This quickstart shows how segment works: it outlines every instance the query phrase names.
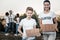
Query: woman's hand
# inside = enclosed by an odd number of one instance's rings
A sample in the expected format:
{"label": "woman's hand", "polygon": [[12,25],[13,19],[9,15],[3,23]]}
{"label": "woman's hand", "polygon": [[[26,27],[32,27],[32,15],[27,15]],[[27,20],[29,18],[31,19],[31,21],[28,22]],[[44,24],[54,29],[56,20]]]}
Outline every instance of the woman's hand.
{"label": "woman's hand", "polygon": [[23,35],[23,33],[20,33],[20,34],[17,35],[20,36],[22,37]]}
{"label": "woman's hand", "polygon": [[39,34],[35,36],[37,36],[38,37],[42,35],[40,34]]}
{"label": "woman's hand", "polygon": [[58,28],[56,28],[56,31],[59,32]]}
{"label": "woman's hand", "polygon": [[55,29],[58,33],[59,31],[57,27],[57,24],[53,24],[55,25]]}

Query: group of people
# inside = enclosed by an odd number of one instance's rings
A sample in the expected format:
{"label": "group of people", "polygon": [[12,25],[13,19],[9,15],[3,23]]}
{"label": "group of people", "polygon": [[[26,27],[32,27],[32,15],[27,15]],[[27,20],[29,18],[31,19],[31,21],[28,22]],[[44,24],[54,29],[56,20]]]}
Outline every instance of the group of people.
{"label": "group of people", "polygon": [[[15,21],[11,20],[15,18],[13,16],[15,15],[11,15],[12,13],[11,9],[10,12],[9,10],[10,14],[10,16],[8,17],[10,21],[8,23],[7,19],[8,21],[7,17],[5,17],[7,23],[7,27],[9,25],[10,28],[10,25],[12,25],[11,28],[12,26],[12,30],[14,30],[13,27],[14,24],[12,23],[16,22],[16,31],[17,29],[16,33],[18,33],[19,32],[22,36],[22,40],[35,40],[35,36],[31,37],[28,37],[26,34],[26,30],[32,29],[36,29],[36,24],[37,26],[36,20],[32,18],[33,12],[34,11],[32,7],[28,7],[27,6],[26,11],[25,15],[26,13],[26,18],[25,18],[20,21],[19,18],[19,14],[17,14],[16,19]],[[41,29],[41,30],[39,30],[43,32],[39,32],[41,33],[40,34],[42,33],[43,35],[43,39],[46,40],[55,40],[56,38],[56,31],[58,31],[57,27],[56,26],[55,31],[49,32],[51,31],[47,32],[44,32],[42,31],[41,27],[42,25],[47,24],[55,24],[57,26],[58,25],[56,20],[56,16],[55,13],[50,10],[51,8],[51,4],[49,0],[45,0],[43,3],[44,7],[43,13],[42,11],[38,17],[38,19],[40,27],[39,29]],[[8,28],[6,28],[5,32],[9,31],[7,30]],[[23,32],[22,33],[21,28],[23,28]],[[6,13],[6,16],[8,16],[9,14]],[[5,19],[2,19],[2,23],[3,21]],[[49,27],[49,26],[48,25],[48,27]]]}
{"label": "group of people", "polygon": [[15,34],[16,36],[18,34],[18,30],[17,30],[19,25],[20,19],[19,13],[18,13],[15,15],[14,15],[12,10],[9,10],[9,12],[6,12],[4,17],[0,20],[1,21],[0,24],[1,28],[0,26],[0,31],[5,33],[5,35],[7,35],[11,32]]}

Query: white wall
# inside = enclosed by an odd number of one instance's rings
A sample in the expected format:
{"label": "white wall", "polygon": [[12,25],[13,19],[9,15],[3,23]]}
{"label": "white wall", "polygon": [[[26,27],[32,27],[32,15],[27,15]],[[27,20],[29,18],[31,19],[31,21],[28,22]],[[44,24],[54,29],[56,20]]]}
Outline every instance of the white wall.
{"label": "white wall", "polygon": [[[7,12],[5,11],[13,10],[15,14],[18,12],[20,13],[24,13],[26,8],[26,7],[30,6],[34,8],[35,11],[36,9],[37,14],[41,13],[39,12],[42,11],[43,7],[43,1],[45,0],[0,0],[0,14],[3,13]],[[60,11],[60,0],[50,0],[51,2],[51,6],[52,10],[56,12],[56,11]]]}

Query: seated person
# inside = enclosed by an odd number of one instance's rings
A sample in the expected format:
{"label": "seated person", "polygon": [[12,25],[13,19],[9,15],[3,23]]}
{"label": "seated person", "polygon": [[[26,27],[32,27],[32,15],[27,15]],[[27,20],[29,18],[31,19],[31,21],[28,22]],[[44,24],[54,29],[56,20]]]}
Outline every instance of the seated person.
{"label": "seated person", "polygon": [[5,34],[6,36],[10,34],[6,32],[8,32],[8,25],[6,24],[6,20],[4,19],[2,19],[0,23],[0,32],[6,33]]}

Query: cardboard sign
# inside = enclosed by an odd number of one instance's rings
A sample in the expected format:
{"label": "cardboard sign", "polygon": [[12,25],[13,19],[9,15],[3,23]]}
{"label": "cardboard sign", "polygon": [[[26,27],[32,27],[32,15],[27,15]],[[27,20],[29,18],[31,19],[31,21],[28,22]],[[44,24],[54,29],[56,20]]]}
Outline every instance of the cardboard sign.
{"label": "cardboard sign", "polygon": [[41,28],[43,32],[54,32],[56,27],[58,27],[54,24],[45,24],[41,25]]}
{"label": "cardboard sign", "polygon": [[33,29],[27,30],[26,31],[27,36],[30,37],[35,36],[40,34],[38,27],[37,29]]}

